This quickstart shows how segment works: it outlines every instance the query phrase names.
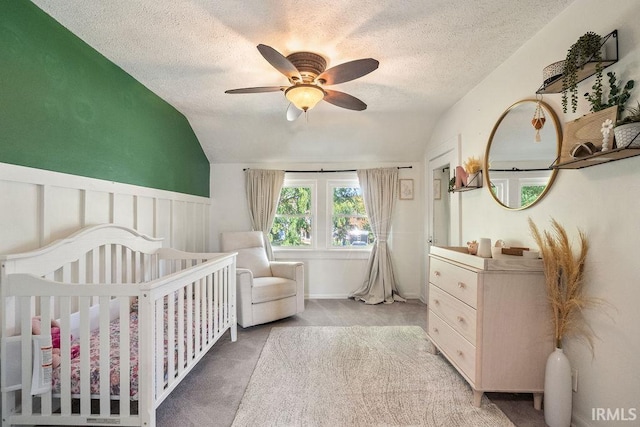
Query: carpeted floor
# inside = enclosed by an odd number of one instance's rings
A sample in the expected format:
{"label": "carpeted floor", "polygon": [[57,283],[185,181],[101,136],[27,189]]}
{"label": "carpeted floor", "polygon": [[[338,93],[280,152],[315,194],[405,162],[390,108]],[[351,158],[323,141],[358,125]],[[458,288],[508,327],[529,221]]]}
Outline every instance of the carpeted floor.
{"label": "carpeted floor", "polygon": [[[201,361],[160,406],[157,411],[157,423],[158,427],[194,426],[229,427],[232,423],[253,372],[272,328],[277,327],[314,326],[398,326],[405,325],[418,326],[427,331],[427,306],[417,300],[410,300],[406,303],[383,304],[373,306],[347,299],[327,300],[306,300],[304,313],[269,324],[243,329],[238,327],[238,342],[231,342],[228,333],[205,355]],[[517,427],[545,427],[543,412],[534,410],[531,394],[487,393],[488,398],[500,408]],[[447,361],[440,356],[443,363]]]}
{"label": "carpeted floor", "polygon": [[351,326],[347,327],[289,327],[272,329],[251,378],[233,424],[234,427],[273,426],[430,426],[509,427],[513,425],[501,411],[485,397],[480,408],[473,407],[468,385],[441,357],[436,356],[424,330],[417,326]]}

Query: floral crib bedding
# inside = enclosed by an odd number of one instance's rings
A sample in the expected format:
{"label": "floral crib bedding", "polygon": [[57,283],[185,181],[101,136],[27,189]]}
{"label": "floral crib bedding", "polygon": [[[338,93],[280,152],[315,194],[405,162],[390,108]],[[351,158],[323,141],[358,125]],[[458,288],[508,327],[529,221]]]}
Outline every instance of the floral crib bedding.
{"label": "floral crib bedding", "polygon": [[[110,369],[109,375],[110,381],[110,394],[112,398],[120,396],[120,365],[119,361],[120,355],[120,318],[110,321],[110,343],[109,347]],[[137,304],[133,303],[129,321],[130,329],[130,343],[129,347],[130,351],[130,399],[137,400],[138,393],[138,368],[139,364],[138,329],[138,317]],[[89,340],[90,354],[90,395],[99,397],[100,383],[100,332],[98,328],[91,331]],[[84,349],[80,348],[71,358],[71,393],[73,397],[80,397],[80,358]],[[168,325],[168,315],[165,302],[164,323],[164,380],[167,381],[167,365],[168,343],[167,335]],[[52,371],[52,393],[59,395],[61,389],[60,366]],[[177,303],[174,317],[176,325],[174,342],[177,342],[177,316],[178,308]],[[174,351],[174,360],[176,371],[178,366],[178,352],[177,347]],[[78,338],[71,341],[72,348],[81,346]],[[187,326],[185,317],[185,331]],[[185,351],[185,362],[187,356]]]}
{"label": "floral crib bedding", "polygon": [[[120,390],[119,346],[120,340],[120,318],[110,322],[110,370],[109,374],[110,382],[110,396],[120,396]],[[133,310],[130,314],[130,397],[136,400],[138,393],[138,312]],[[99,328],[91,331],[89,342],[90,376],[90,395],[99,396],[100,370],[100,333]],[[85,349],[81,347],[79,352],[71,360],[71,395],[80,396],[80,356]],[[61,389],[60,366],[53,370],[52,383],[52,390],[53,394],[59,394]],[[80,345],[79,339],[73,339],[72,345]]]}

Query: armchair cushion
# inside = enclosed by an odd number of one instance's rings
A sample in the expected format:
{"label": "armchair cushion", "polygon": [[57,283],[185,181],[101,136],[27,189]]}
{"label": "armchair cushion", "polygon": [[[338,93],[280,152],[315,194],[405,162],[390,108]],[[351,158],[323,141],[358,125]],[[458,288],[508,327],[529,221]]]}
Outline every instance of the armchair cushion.
{"label": "armchair cushion", "polygon": [[252,271],[254,277],[271,277],[272,275],[269,261],[266,255],[263,238],[263,233],[258,231],[253,232],[228,232],[222,233],[222,245],[223,251],[228,252],[234,251],[238,253],[236,260],[237,267],[242,268],[246,268]]}
{"label": "armchair cushion", "polygon": [[254,278],[253,285],[251,292],[253,304],[261,303],[280,299],[296,295],[296,281],[279,277],[262,277],[260,278]]}

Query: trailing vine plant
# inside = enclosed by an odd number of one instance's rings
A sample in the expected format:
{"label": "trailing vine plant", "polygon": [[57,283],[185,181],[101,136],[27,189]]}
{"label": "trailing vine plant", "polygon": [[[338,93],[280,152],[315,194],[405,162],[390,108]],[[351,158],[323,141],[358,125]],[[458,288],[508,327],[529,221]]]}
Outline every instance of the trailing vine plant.
{"label": "trailing vine plant", "polygon": [[568,51],[564,65],[563,76],[562,103],[564,112],[567,113],[570,92],[572,113],[576,111],[578,102],[577,83],[577,74],[578,70],[583,68],[584,64],[589,61],[596,61],[596,66],[595,70],[596,80],[593,87],[595,96],[602,96],[602,73],[603,69],[602,62],[601,47],[602,37],[593,32],[587,32],[578,39],[576,43],[572,45]]}

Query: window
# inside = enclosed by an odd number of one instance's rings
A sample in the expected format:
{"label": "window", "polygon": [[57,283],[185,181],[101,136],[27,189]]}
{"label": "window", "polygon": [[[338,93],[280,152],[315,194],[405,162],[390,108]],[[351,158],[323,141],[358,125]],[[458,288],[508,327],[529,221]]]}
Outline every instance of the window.
{"label": "window", "polygon": [[[322,250],[334,250],[334,255],[340,250],[370,249],[374,242],[374,238],[365,209],[361,190],[355,173],[338,177],[317,176],[312,179],[293,174],[286,177],[282,188],[273,226],[269,234],[270,241],[275,250],[285,252],[289,249]],[[318,256],[331,256],[326,254]]]}
{"label": "window", "polygon": [[312,246],[313,212],[313,205],[312,201],[313,193],[311,184],[302,185],[294,183],[282,186],[278,207],[275,219],[269,236],[272,246],[291,247],[308,247]]}
{"label": "window", "polygon": [[541,193],[545,190],[547,183],[547,178],[525,178],[520,180],[520,190],[521,206],[527,206],[537,200]]}
{"label": "window", "polygon": [[332,247],[355,248],[371,246],[373,244],[374,238],[366,212],[362,195],[361,190],[355,182],[348,185],[342,185],[336,184],[330,185],[331,207],[331,236],[330,241]]}

